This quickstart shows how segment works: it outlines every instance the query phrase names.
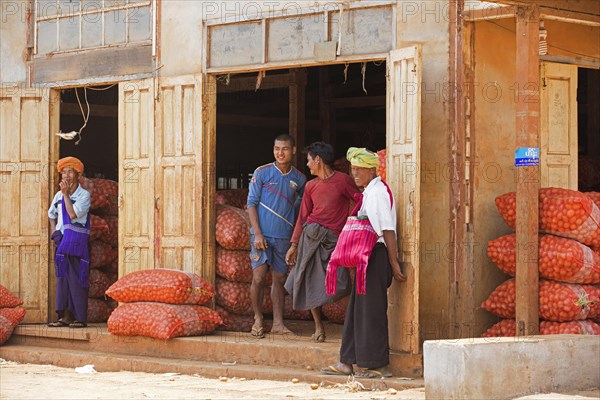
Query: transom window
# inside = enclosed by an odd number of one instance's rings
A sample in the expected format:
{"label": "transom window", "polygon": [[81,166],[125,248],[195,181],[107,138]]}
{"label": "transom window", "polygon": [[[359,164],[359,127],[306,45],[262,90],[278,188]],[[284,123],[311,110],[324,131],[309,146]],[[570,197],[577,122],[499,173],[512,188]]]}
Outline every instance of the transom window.
{"label": "transom window", "polygon": [[152,7],[151,0],[36,0],[35,34],[35,54],[44,55],[49,53],[64,52],[91,48],[149,42],[151,41],[152,23]]}

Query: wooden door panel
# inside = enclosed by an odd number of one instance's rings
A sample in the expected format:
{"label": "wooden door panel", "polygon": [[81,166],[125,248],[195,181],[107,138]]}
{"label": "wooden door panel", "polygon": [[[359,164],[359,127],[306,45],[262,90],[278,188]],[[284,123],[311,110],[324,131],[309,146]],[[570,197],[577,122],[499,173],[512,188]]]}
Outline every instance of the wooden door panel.
{"label": "wooden door panel", "polygon": [[119,276],[138,270],[154,268],[154,247],[155,231],[154,212],[155,208],[154,187],[154,83],[152,79],[119,83],[119,222]]}
{"label": "wooden door panel", "polygon": [[203,274],[202,239],[202,175],[202,95],[201,76],[184,76],[180,77],[161,79],[158,90],[156,144],[156,190],[158,201],[158,227],[160,248],[159,263],[161,267],[177,269]]}
{"label": "wooden door panel", "polygon": [[416,46],[392,51],[388,58],[388,75],[387,104],[388,113],[387,128],[387,180],[395,195],[398,226],[397,232],[401,259],[405,264],[405,272],[408,280],[404,283],[394,282],[389,290],[389,315],[390,345],[392,350],[419,353],[419,306],[418,302],[419,280],[419,254],[418,250],[419,238],[420,187],[419,164],[420,142],[420,117],[421,49]]}
{"label": "wooden door panel", "polygon": [[540,159],[541,187],[559,187],[578,190],[578,150],[577,107],[577,65],[572,65],[549,63],[542,63],[541,81],[540,128]]}
{"label": "wooden door panel", "polygon": [[49,182],[50,146],[50,114],[56,115],[59,104],[57,93],[47,89],[27,89],[16,87],[0,89],[0,216],[0,283],[23,300],[23,306],[26,310],[25,322],[46,322],[48,318],[48,274],[51,258],[49,243],[49,224],[47,214],[52,193]]}

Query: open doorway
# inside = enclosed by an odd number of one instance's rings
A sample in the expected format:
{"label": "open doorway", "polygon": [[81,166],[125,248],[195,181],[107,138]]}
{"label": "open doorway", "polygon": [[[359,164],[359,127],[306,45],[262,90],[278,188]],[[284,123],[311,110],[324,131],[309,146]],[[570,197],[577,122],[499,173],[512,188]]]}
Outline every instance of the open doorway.
{"label": "open doorway", "polygon": [[[333,145],[336,161],[333,168],[349,174],[349,165],[344,158],[349,147],[365,147],[376,152],[386,147],[386,65],[384,61],[268,71],[264,77],[253,73],[217,76],[216,161],[217,203],[245,208],[249,180],[257,167],[273,162],[273,139],[284,132],[296,136],[298,153],[294,164],[309,180],[315,178],[309,174],[303,150],[306,145],[318,141],[323,141]],[[231,330],[249,330],[253,322],[249,291],[252,277],[248,250],[243,248],[229,249],[219,245],[216,252],[217,292],[217,304]],[[323,306],[323,315],[331,322],[342,323],[347,299]],[[284,307],[284,319],[311,319],[309,312],[292,311],[290,296],[286,296]],[[234,276],[230,270],[246,270],[246,277]],[[270,308],[270,299],[265,295],[264,308],[268,315]],[[219,242],[219,208],[217,208],[217,242]]]}
{"label": "open doorway", "polygon": [[[297,132],[298,152],[302,153],[303,146],[316,141],[325,141],[334,147],[336,159],[344,157],[348,146],[365,147],[375,151],[385,148],[386,134],[386,64],[382,62],[357,63],[285,70],[269,71],[257,88],[257,74],[222,75],[218,78],[217,101],[217,177],[221,179],[217,189],[247,187],[247,179],[256,167],[273,161],[272,147],[274,138],[281,133]],[[297,122],[299,126],[290,126],[290,114],[297,109],[304,109],[302,120]],[[296,165],[302,172],[309,173],[304,165],[306,161],[301,154]],[[296,95],[290,93],[291,85],[297,85]]]}
{"label": "open doorway", "polygon": [[60,90],[60,131],[64,133],[77,132],[71,140],[61,138],[59,145],[59,158],[71,156],[79,158],[84,163],[84,178],[80,179],[81,186],[91,192],[90,222],[91,226],[90,243],[91,270],[88,309],[88,322],[106,322],[112,311],[117,305],[113,300],[106,300],[104,293],[118,278],[118,166],[118,85],[111,85],[99,87],[79,87]]}
{"label": "open doorway", "polygon": [[585,68],[578,68],[578,88],[577,93],[578,121],[578,186],[580,191],[588,192],[591,191],[600,192],[600,115],[598,111],[600,108],[600,70]]}

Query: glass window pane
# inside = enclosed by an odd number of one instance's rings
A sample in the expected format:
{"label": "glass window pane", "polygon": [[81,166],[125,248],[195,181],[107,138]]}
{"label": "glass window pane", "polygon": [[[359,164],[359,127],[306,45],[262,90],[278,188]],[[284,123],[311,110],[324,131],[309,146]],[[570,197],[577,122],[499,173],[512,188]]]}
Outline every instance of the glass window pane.
{"label": "glass window pane", "polygon": [[99,11],[103,8],[102,1],[103,0],[82,0],[82,11],[85,12],[90,12]]}
{"label": "glass window pane", "polygon": [[126,0],[105,0],[105,7],[110,7],[121,6],[126,4]]}
{"label": "glass window pane", "polygon": [[40,18],[58,15],[58,4],[57,0],[37,0],[35,5],[36,9],[36,17]]}
{"label": "glass window pane", "polygon": [[131,9],[127,11],[129,27],[129,42],[141,41],[150,39],[151,35],[151,14],[150,7],[144,7],[142,8],[137,8]]}
{"label": "glass window pane", "polygon": [[66,50],[70,50],[79,48],[79,17],[69,17],[67,18],[61,18],[59,21],[59,48],[61,51]]}
{"label": "glass window pane", "polygon": [[81,36],[82,34],[82,48],[86,48],[100,46],[102,45],[102,13],[95,13],[93,14],[89,14],[83,15]]}
{"label": "glass window pane", "polygon": [[42,55],[47,53],[52,52],[57,50],[57,37],[56,39],[57,21],[55,20],[50,20],[48,21],[44,21],[38,22],[37,45],[37,54]]}
{"label": "glass window pane", "polygon": [[110,44],[125,43],[126,39],[125,21],[126,15],[125,10],[116,11],[110,12],[105,13],[105,44]]}
{"label": "glass window pane", "polygon": [[78,0],[59,0],[60,15],[63,16],[72,16],[80,11],[80,1]]}

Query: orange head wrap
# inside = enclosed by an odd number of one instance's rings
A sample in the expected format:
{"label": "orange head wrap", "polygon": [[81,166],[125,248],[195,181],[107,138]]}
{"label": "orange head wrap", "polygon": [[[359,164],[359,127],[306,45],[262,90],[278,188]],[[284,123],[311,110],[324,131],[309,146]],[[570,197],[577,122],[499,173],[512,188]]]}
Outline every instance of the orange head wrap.
{"label": "orange head wrap", "polygon": [[84,166],[82,162],[78,159],[74,157],[66,157],[59,160],[58,159],[57,169],[60,174],[64,168],[72,168],[76,171],[81,174],[84,170]]}

